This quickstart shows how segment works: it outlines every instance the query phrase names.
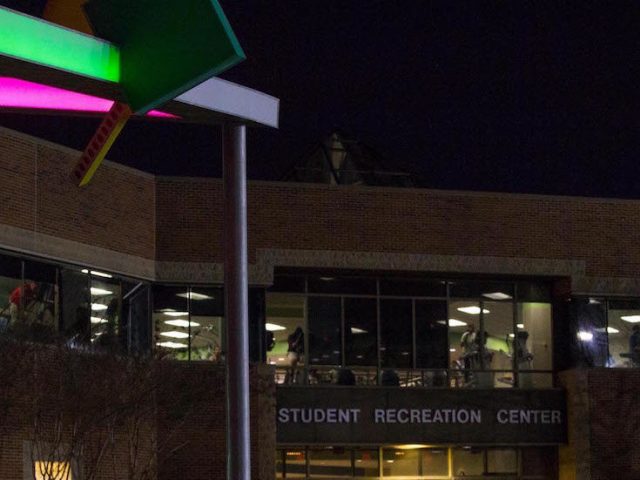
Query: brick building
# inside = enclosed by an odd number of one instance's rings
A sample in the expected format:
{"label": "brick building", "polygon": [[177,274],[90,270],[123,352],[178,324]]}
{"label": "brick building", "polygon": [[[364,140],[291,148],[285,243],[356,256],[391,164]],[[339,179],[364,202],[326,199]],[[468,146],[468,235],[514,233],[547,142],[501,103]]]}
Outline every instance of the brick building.
{"label": "brick building", "polygon": [[[634,394],[640,384],[633,348],[635,323],[640,322],[640,248],[634,234],[638,229],[639,201],[383,187],[254,181],[248,184],[251,357],[256,366],[252,371],[253,478],[395,478],[640,479]],[[222,183],[218,179],[161,177],[107,162],[87,188],[77,189],[67,178],[79,152],[5,129],[0,129],[0,310],[0,330],[8,332],[22,321],[34,325],[45,322],[64,337],[99,351],[107,337],[128,353],[162,351],[175,370],[166,382],[219,382],[225,349],[222,262]],[[224,388],[210,388],[195,403],[200,414],[156,422],[155,435],[173,445],[168,462],[157,449],[157,478],[224,479]],[[31,478],[33,449],[18,429],[4,439],[0,471],[7,480]],[[27,295],[26,284],[36,284],[36,295]],[[82,478],[82,464],[73,470]]]}

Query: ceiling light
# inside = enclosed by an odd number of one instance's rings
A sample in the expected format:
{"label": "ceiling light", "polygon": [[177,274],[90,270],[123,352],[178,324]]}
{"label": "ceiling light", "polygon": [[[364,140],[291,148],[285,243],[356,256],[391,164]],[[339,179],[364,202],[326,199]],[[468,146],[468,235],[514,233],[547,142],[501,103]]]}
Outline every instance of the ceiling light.
{"label": "ceiling light", "polygon": [[[467,307],[461,307],[457,308],[458,311],[469,314],[475,314],[473,315],[480,314],[480,311],[481,313],[480,307],[474,306],[469,306]],[[482,309],[482,313],[487,314],[491,312],[487,309]]]}
{"label": "ceiling light", "polygon": [[456,349],[454,348],[450,348],[449,351],[453,353],[454,352],[456,352]]}
{"label": "ceiling light", "polygon": [[184,316],[188,315],[188,312],[169,311],[166,311],[161,313],[165,314],[164,315],[177,317],[178,316]]}
{"label": "ceiling light", "polygon": [[631,323],[636,323],[640,322],[640,315],[631,315],[629,316],[621,316],[621,320]]}
{"label": "ceiling light", "polygon": [[514,338],[515,336],[515,334],[513,333],[509,333],[508,336],[510,338]]}
{"label": "ceiling light", "polygon": [[196,301],[213,299],[214,297],[207,295],[195,292],[186,292],[182,293],[176,294],[177,297],[186,298]]}
{"label": "ceiling light", "polygon": [[89,318],[91,319],[91,323],[94,324],[108,323],[108,321],[106,319],[98,317],[92,316]]}
{"label": "ceiling light", "polygon": [[157,342],[156,345],[161,347],[175,349],[181,349],[186,348],[189,346],[188,345],[178,342]]}
{"label": "ceiling light", "polygon": [[265,329],[272,332],[275,331],[279,331],[286,330],[286,327],[276,324],[267,322],[265,325]]}
{"label": "ceiling light", "polygon": [[280,357],[279,356],[278,361],[284,361],[285,359],[285,357]]}
{"label": "ceiling light", "polygon": [[510,299],[513,297],[509,295],[502,292],[490,292],[492,293],[487,293],[481,294],[485,297],[489,298],[493,300],[503,300]]}
{"label": "ceiling light", "polygon": [[591,342],[593,339],[593,333],[585,331],[578,331],[577,336],[580,341],[587,342]]}
{"label": "ceiling light", "polygon": [[167,320],[163,323],[173,326],[188,328],[189,327],[196,327],[200,326],[200,324],[196,322],[190,322],[186,320],[182,319],[177,319],[173,320]]}
{"label": "ceiling light", "polygon": [[91,291],[91,295],[96,296],[100,296],[109,295],[113,294],[113,292],[105,289],[95,287],[91,287],[90,290]]}
{"label": "ceiling light", "polygon": [[368,333],[368,331],[366,330],[355,327],[351,327],[351,333],[353,334],[357,334]]}
{"label": "ceiling light", "polygon": [[100,311],[107,310],[108,308],[108,306],[103,304],[93,303],[91,305],[91,310],[96,311]]}
{"label": "ceiling light", "polygon": [[176,331],[168,331],[166,332],[160,332],[160,335],[172,338],[184,339],[189,337],[189,334],[184,332]]}
{"label": "ceiling light", "polygon": [[589,298],[589,302],[587,303],[592,304],[599,304],[602,303],[598,300],[594,298]]}
{"label": "ceiling light", "polygon": [[332,277],[320,277],[320,280],[325,281],[332,281],[336,278]]}
{"label": "ceiling light", "polygon": [[517,326],[517,328],[522,329],[526,328],[525,327],[523,323],[519,323],[515,326]]}
{"label": "ceiling light", "polygon": [[619,333],[619,330],[613,327],[607,327],[606,330],[603,326],[602,328],[598,328],[594,329],[596,332],[603,333],[606,331],[608,333],[612,334]]}
{"label": "ceiling light", "polygon": [[449,327],[453,327],[466,326],[467,324],[467,322],[462,321],[455,319],[449,319],[448,321],[448,325]]}
{"label": "ceiling light", "polygon": [[104,273],[99,271],[95,271],[91,270],[90,273],[88,269],[84,269],[80,271],[85,274],[91,273],[91,275],[98,276],[106,278],[113,278],[113,276],[107,273]]}
{"label": "ceiling light", "polygon": [[405,450],[418,449],[422,448],[426,448],[430,445],[422,444],[405,444],[403,445],[394,445],[394,449]]}

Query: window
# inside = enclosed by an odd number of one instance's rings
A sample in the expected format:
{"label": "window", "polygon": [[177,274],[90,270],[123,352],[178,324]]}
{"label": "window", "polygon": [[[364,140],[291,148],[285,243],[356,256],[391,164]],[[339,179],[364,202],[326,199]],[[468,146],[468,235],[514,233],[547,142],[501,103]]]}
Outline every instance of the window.
{"label": "window", "polygon": [[375,298],[344,298],[345,338],[345,352],[347,365],[361,366],[377,366],[377,307]]}
{"label": "window", "polygon": [[413,363],[412,320],[412,304],[411,300],[384,299],[380,301],[381,344],[380,348],[381,362],[383,367],[388,367],[411,368]]}
{"label": "window", "polygon": [[35,480],[73,480],[72,470],[69,462],[57,461],[36,461],[34,464],[34,474]]}
{"label": "window", "polygon": [[154,286],[153,293],[154,300],[153,317],[155,328],[155,341],[156,347],[164,350],[169,357],[180,360],[202,360],[221,361],[224,350],[223,339],[223,289],[185,286]]}
{"label": "window", "polygon": [[307,300],[308,320],[309,363],[320,365],[339,365],[342,363],[341,318],[341,298],[337,297],[323,297],[309,296]]}

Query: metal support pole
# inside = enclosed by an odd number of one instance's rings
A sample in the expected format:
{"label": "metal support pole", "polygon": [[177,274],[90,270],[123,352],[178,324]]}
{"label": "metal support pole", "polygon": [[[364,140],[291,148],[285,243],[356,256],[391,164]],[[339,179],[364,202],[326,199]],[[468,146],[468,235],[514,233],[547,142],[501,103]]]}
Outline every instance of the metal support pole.
{"label": "metal support pole", "polygon": [[227,328],[226,383],[227,399],[227,480],[250,480],[249,382],[248,327],[248,278],[247,255],[247,211],[246,188],[246,125],[228,124],[223,126],[223,164],[224,212],[224,277],[225,313]]}

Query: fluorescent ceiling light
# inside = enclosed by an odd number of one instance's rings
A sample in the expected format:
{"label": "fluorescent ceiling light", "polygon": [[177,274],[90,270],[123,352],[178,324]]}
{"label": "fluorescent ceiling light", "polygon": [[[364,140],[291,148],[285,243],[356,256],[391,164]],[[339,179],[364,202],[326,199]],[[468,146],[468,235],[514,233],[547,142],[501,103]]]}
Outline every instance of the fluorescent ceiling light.
{"label": "fluorescent ceiling light", "polygon": [[606,330],[603,326],[602,328],[597,328],[594,330],[600,333],[604,333],[605,331],[610,334],[613,334],[621,332],[617,329],[613,327],[607,327]]}
{"label": "fluorescent ceiling light", "polygon": [[91,310],[96,311],[100,311],[107,310],[108,306],[103,304],[96,303],[92,303],[91,306]]}
{"label": "fluorescent ceiling light", "polygon": [[284,361],[285,359],[285,357],[280,357],[279,356],[278,361]]}
{"label": "fluorescent ceiling light", "polygon": [[175,317],[180,316],[184,316],[188,315],[188,312],[169,311],[164,311],[163,314],[167,316],[173,316]]}
{"label": "fluorescent ceiling light", "polygon": [[425,448],[429,447],[429,445],[423,444],[404,444],[402,445],[394,445],[395,450],[396,449],[403,450],[408,450]]}
{"label": "fluorescent ceiling light", "polygon": [[449,319],[448,321],[448,325],[449,327],[453,327],[466,326],[467,324],[467,322],[462,321],[455,319]]}
{"label": "fluorescent ceiling light", "polygon": [[490,292],[492,293],[487,293],[481,294],[485,297],[495,300],[503,300],[510,299],[513,297],[509,295],[502,292]]}
{"label": "fluorescent ceiling light", "polygon": [[91,273],[91,275],[98,276],[106,278],[112,278],[112,275],[110,274],[98,271],[91,270],[90,273],[88,269],[84,269],[80,271],[85,274]]}
{"label": "fluorescent ceiling light", "polygon": [[188,298],[195,301],[213,299],[214,297],[207,295],[195,292],[183,292],[185,293],[180,293],[175,296],[177,296],[183,298]]}
{"label": "fluorescent ceiling light", "polygon": [[354,334],[359,334],[368,333],[368,331],[366,330],[355,327],[351,327],[351,333]]}
{"label": "fluorescent ceiling light", "polygon": [[517,326],[517,328],[522,329],[526,328],[525,327],[523,323],[519,323],[515,326]]}
{"label": "fluorescent ceiling light", "polygon": [[107,323],[107,320],[103,318],[92,316],[91,317],[91,322],[92,324],[96,324]]}
{"label": "fluorescent ceiling light", "polygon": [[602,303],[598,300],[594,298],[589,298],[589,304],[599,304]]}
{"label": "fluorescent ceiling light", "polygon": [[182,319],[177,319],[173,320],[167,320],[163,323],[173,326],[188,328],[189,326],[193,327],[197,327],[201,325],[200,324],[196,322],[190,322],[186,320]]}
{"label": "fluorescent ceiling light", "polygon": [[[457,308],[458,311],[469,314],[475,314],[473,315],[480,314],[480,311],[481,313],[480,307],[474,306],[469,306],[467,307],[461,307]],[[487,314],[491,312],[487,309],[482,309],[482,313]]]}
{"label": "fluorescent ceiling light", "polygon": [[186,348],[189,346],[188,345],[178,342],[157,342],[156,345],[161,347],[175,349],[181,349]]}
{"label": "fluorescent ceiling light", "polygon": [[593,339],[593,333],[585,331],[579,331],[577,334],[578,339],[584,342],[591,342]]}
{"label": "fluorescent ceiling light", "polygon": [[265,325],[265,329],[268,331],[279,331],[286,330],[286,327],[276,324],[267,322]]}
{"label": "fluorescent ceiling light", "polygon": [[508,336],[510,338],[515,338],[515,334],[513,333],[509,333]]}
{"label": "fluorescent ceiling light", "polygon": [[183,339],[189,337],[189,334],[184,332],[176,331],[169,331],[165,332],[160,332],[160,335],[163,336],[173,338]]}
{"label": "fluorescent ceiling light", "polygon": [[449,351],[453,353],[454,352],[456,352],[456,349],[454,348],[450,348]]}
{"label": "fluorescent ceiling light", "polygon": [[629,316],[621,316],[621,320],[631,323],[636,323],[640,322],[640,315],[631,315]]}
{"label": "fluorescent ceiling light", "polygon": [[320,277],[320,280],[325,281],[332,281],[336,278],[332,277]]}
{"label": "fluorescent ceiling light", "polygon": [[100,296],[109,295],[113,294],[113,292],[105,289],[95,287],[91,287],[90,290],[92,295],[95,296]]}

